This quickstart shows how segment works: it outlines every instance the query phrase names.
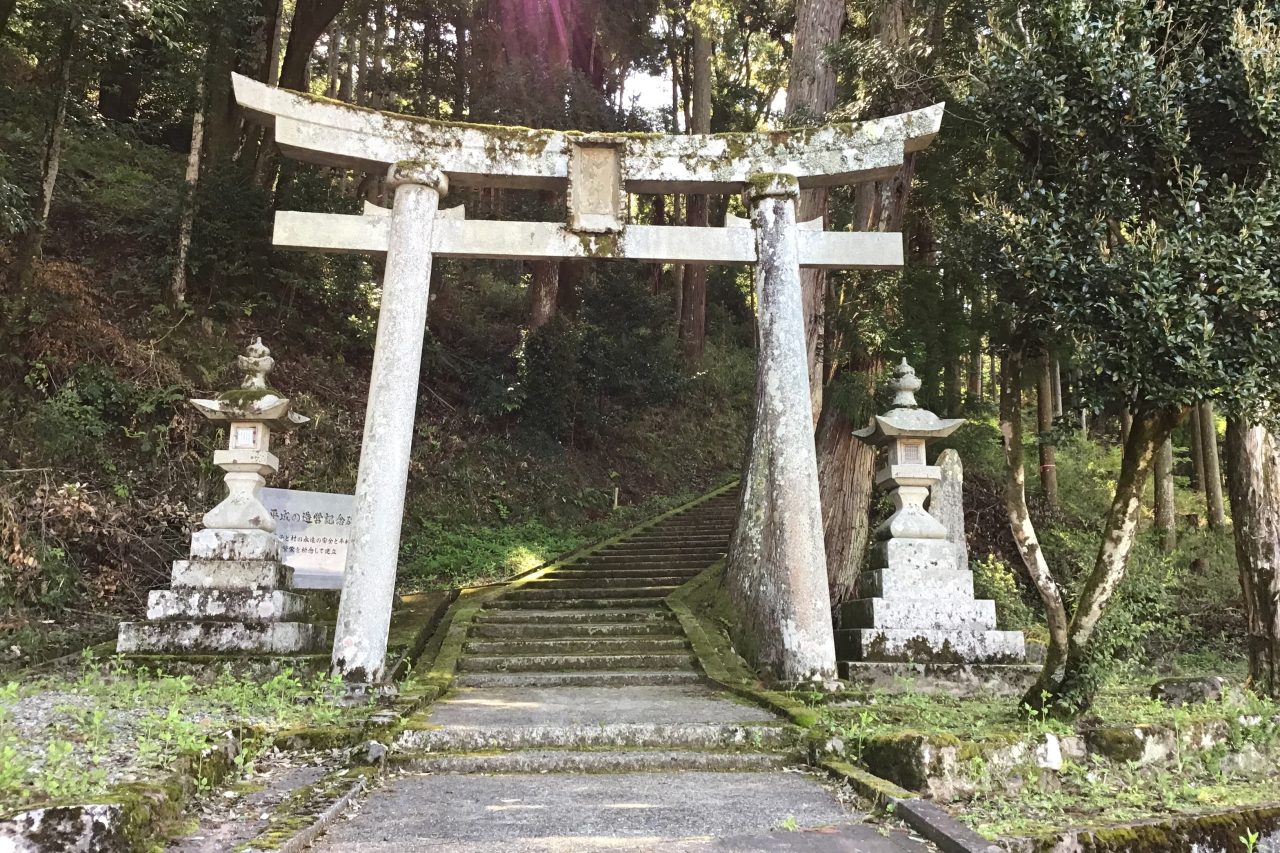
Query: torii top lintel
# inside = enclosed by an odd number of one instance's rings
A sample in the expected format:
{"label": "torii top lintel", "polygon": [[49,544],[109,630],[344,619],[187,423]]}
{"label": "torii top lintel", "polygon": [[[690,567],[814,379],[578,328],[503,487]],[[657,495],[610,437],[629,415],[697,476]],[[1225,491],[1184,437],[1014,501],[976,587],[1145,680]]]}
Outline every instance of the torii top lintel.
{"label": "torii top lintel", "polygon": [[871,121],[772,132],[674,136],[658,134],[598,134],[444,122],[378,111],[276,88],[239,75],[232,76],[237,102],[257,121],[274,126],[276,143],[288,156],[322,165],[384,171],[390,164],[410,160],[429,160],[458,186],[564,190],[568,183],[572,151],[584,145],[607,145],[619,148],[623,189],[633,193],[737,193],[757,174],[780,172],[796,176],[802,189],[854,184],[890,176],[903,161],[904,154],[924,149],[939,131],[944,104]]}

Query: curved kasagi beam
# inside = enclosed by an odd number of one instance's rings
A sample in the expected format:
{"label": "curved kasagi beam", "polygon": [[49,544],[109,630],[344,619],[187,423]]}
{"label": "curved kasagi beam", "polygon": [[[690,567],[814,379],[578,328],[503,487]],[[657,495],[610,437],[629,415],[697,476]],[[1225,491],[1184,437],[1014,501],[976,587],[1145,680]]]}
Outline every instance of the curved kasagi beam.
{"label": "curved kasagi beam", "polygon": [[570,150],[581,143],[616,146],[620,151],[624,189],[634,193],[733,193],[742,190],[754,174],[780,172],[797,176],[802,189],[846,185],[890,176],[902,162],[905,153],[924,149],[939,131],[945,105],[940,103],[908,113],[857,123],[759,133],[673,136],[658,134],[597,134],[444,122],[373,110],[268,86],[240,75],[233,75],[235,97],[252,118],[275,128],[275,141],[288,156],[317,164],[377,171],[399,161],[425,160],[444,171],[455,185],[564,190],[568,182]]}

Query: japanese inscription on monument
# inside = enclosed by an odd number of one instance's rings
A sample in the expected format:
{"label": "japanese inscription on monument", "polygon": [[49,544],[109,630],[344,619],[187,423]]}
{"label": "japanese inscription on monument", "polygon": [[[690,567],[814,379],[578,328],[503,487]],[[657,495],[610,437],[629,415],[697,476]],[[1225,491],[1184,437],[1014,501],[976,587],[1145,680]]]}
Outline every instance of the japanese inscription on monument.
{"label": "japanese inscription on monument", "polygon": [[294,569],[293,588],[340,589],[350,541],[354,510],[353,497],[349,495],[267,488],[262,490],[262,502],[276,524],[276,533],[282,541],[283,562]]}

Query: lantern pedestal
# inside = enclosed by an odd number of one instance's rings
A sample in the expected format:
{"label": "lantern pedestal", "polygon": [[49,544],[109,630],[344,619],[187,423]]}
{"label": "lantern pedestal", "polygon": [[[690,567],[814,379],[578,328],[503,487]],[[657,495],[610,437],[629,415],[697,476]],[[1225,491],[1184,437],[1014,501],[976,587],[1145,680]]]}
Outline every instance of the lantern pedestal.
{"label": "lantern pedestal", "polygon": [[841,629],[836,632],[837,655],[841,661],[932,663],[1025,663],[1026,656],[1022,632],[996,630],[995,602],[975,599],[972,573],[960,564],[957,544],[947,538],[947,528],[924,508],[932,487],[941,480],[941,468],[925,464],[926,441],[947,436],[964,421],[943,419],[915,405],[914,392],[921,384],[905,360],[897,370],[895,408],[855,435],[888,448],[888,462],[876,478],[879,484],[890,488],[896,512],[876,530],[875,569],[860,576],[859,590],[865,597],[841,605]]}
{"label": "lantern pedestal", "polygon": [[214,399],[191,401],[208,419],[228,423],[228,449],[215,451],[214,463],[226,472],[227,497],[203,517],[205,529],[193,533],[189,559],[173,562],[170,589],[149,592],[146,621],[121,623],[118,636],[117,652],[140,654],[287,655],[321,652],[328,639],[326,628],[307,622],[307,596],[289,591],[293,572],[282,563],[282,542],[275,533],[275,522],[258,498],[267,478],[278,470],[278,460],[269,450],[272,430],[288,430],[308,420],[292,412],[289,401],[277,396],[266,387],[265,377],[274,363],[260,339],[239,358],[239,365],[246,373],[242,388]]}

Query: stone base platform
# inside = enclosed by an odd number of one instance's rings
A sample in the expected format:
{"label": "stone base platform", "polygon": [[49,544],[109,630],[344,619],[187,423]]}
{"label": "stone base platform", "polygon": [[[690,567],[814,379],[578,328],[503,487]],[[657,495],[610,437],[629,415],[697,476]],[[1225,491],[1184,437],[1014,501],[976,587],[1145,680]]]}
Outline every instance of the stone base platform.
{"label": "stone base platform", "polygon": [[278,622],[260,623],[201,621],[164,621],[160,622],[121,622],[116,649],[121,653],[224,654],[304,654],[323,650],[328,640],[328,631],[325,627],[301,622]]}
{"label": "stone base platform", "polygon": [[971,698],[985,696],[1018,697],[1023,695],[1035,681],[1041,670],[1040,666],[1017,664],[909,663],[840,661],[838,665],[839,677],[855,685],[890,693],[919,693],[949,695],[959,698]]}
{"label": "stone base platform", "polygon": [[1020,664],[1026,661],[1025,641],[1021,631],[863,628],[835,631],[837,659],[852,661],[918,663],[941,663]]}
{"label": "stone base platform", "polygon": [[243,679],[266,680],[289,670],[296,676],[317,675],[326,672],[331,662],[328,652],[316,654],[265,655],[255,654],[201,654],[177,653],[169,654],[131,653],[123,655],[130,663],[160,674],[176,677],[187,676],[197,683],[210,683],[225,671]]}

